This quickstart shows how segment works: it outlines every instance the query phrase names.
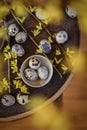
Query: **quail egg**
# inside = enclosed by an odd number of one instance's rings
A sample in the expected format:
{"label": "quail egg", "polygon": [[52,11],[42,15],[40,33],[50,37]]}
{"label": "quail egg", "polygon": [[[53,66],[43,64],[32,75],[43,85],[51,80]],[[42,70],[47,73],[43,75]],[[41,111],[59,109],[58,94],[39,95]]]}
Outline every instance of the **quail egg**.
{"label": "quail egg", "polygon": [[61,44],[65,43],[68,39],[68,35],[66,31],[61,31],[57,33],[56,37],[56,41],[60,44]]}
{"label": "quail egg", "polygon": [[48,76],[48,71],[47,67],[43,66],[41,66],[38,70],[38,74],[40,79],[42,80],[46,80]]}
{"label": "quail egg", "polygon": [[27,68],[27,69],[24,70],[25,77],[29,80],[32,81],[36,81],[38,79],[38,75],[36,71],[32,69]]}
{"label": "quail egg", "polygon": [[29,97],[29,95],[23,94],[18,94],[16,98],[17,98],[17,102],[21,105],[25,105],[29,103],[30,102]]}
{"label": "quail egg", "polygon": [[25,51],[22,46],[18,44],[14,44],[12,47],[12,52],[16,53],[18,55],[16,56],[22,57],[25,53]]}
{"label": "quail egg", "polygon": [[8,107],[14,105],[15,103],[15,99],[12,95],[8,94],[7,95],[3,95],[5,96],[1,99],[1,101],[3,105]]}
{"label": "quail egg", "polygon": [[8,34],[11,36],[15,36],[19,31],[19,29],[16,24],[10,24],[8,27]]}
{"label": "quail egg", "polygon": [[26,33],[23,31],[24,32],[20,31],[22,32],[17,33],[15,37],[15,41],[18,43],[24,43],[26,41],[27,37],[27,33]]}
{"label": "quail egg", "polygon": [[44,53],[49,54],[51,51],[52,47],[49,41],[45,39],[43,39],[42,41],[41,39],[39,46],[43,51]]}
{"label": "quail egg", "polygon": [[41,60],[40,62],[39,58],[35,57],[31,57],[33,58],[30,58],[29,63],[30,68],[35,69],[35,70],[39,68],[41,64]]}

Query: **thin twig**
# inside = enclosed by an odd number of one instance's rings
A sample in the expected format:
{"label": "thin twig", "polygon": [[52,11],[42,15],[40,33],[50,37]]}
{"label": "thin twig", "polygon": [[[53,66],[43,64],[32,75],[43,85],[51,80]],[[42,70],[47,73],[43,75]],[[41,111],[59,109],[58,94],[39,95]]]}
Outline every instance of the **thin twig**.
{"label": "thin twig", "polygon": [[40,22],[42,26],[48,34],[52,39],[55,43],[56,42],[59,48],[62,53],[65,54],[65,52],[61,45],[55,41],[55,40],[52,35],[50,31],[46,28],[45,24],[40,20],[32,13],[29,11],[30,10],[25,7],[26,11],[38,22]]}
{"label": "thin twig", "polygon": [[[22,25],[15,15],[12,10],[10,11],[12,15],[17,22],[21,27],[28,35],[32,42],[34,43],[37,48],[39,48],[37,43],[33,38]],[[62,76],[61,72],[57,69],[55,65],[53,65],[53,66],[61,78],[62,78]],[[46,54],[43,53],[44,56],[48,58]]]}
{"label": "thin twig", "polygon": [[66,55],[66,53],[62,46],[57,42],[56,41],[54,37],[53,39],[53,36],[49,30],[48,30],[43,22],[44,21],[39,20],[34,14],[29,11],[30,10],[25,7],[26,11],[38,22],[40,22],[42,26],[48,34],[52,39],[53,41],[57,43],[58,47],[63,55],[65,55],[65,59],[71,71],[72,66],[70,65],[68,60],[69,60]]}
{"label": "thin twig", "polygon": [[0,51],[3,47],[4,43],[4,39],[2,39],[0,47]]}
{"label": "thin twig", "polygon": [[[10,85],[11,80],[10,82],[11,79],[10,72],[10,59],[8,59],[8,80]],[[7,44],[10,45],[10,37],[8,35]],[[4,20],[4,26],[7,26],[6,21],[6,17]],[[11,87],[9,84],[9,89],[8,92],[11,93]]]}

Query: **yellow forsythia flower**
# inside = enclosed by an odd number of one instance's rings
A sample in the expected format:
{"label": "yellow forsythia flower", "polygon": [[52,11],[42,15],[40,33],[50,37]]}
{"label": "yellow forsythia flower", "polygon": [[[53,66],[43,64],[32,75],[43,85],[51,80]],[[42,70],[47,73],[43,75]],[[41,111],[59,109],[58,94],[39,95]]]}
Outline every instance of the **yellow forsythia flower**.
{"label": "yellow forsythia flower", "polygon": [[49,35],[48,40],[51,44],[53,41],[51,37]]}
{"label": "yellow forsythia flower", "polygon": [[10,46],[8,45],[4,48],[3,52],[6,52],[10,51]]}
{"label": "yellow forsythia flower", "polygon": [[37,8],[38,7],[33,6],[35,7],[30,6],[29,8],[30,12],[33,12],[31,13],[36,12]]}
{"label": "yellow forsythia flower", "polygon": [[13,80],[13,84],[14,84],[16,89],[18,89],[19,88],[21,92],[26,93],[24,94],[28,94],[29,93],[27,89],[27,86],[24,84],[23,84],[21,80]]}
{"label": "yellow forsythia flower", "polygon": [[35,37],[39,35],[40,33],[40,31],[35,29],[35,30],[32,31],[32,32]]}
{"label": "yellow forsythia flower", "polygon": [[29,94],[29,91],[28,93],[26,85],[24,85],[20,88],[21,92],[22,92],[26,94]]}
{"label": "yellow forsythia flower", "polygon": [[8,60],[11,59],[11,53],[9,51],[8,53],[4,53],[4,60]]}
{"label": "yellow forsythia flower", "polygon": [[36,50],[36,54],[40,53],[41,55],[43,52],[44,51],[40,48]]}
{"label": "yellow forsythia flower", "polygon": [[6,40],[8,38],[7,33],[7,28],[3,26],[1,27],[0,28],[0,38],[2,38]]}
{"label": "yellow forsythia flower", "polygon": [[24,22],[26,18],[25,16],[21,18],[19,17],[16,18],[22,23],[24,23]]}
{"label": "yellow forsythia flower", "polygon": [[55,57],[54,58],[54,59],[57,65],[58,64],[62,62],[60,61],[64,60],[62,58],[58,59]]}
{"label": "yellow forsythia flower", "polygon": [[63,69],[63,74],[65,74],[68,69],[68,67],[63,64],[61,66],[62,71]]}
{"label": "yellow forsythia flower", "polygon": [[56,55],[61,55],[61,52],[58,48],[56,51]]}
{"label": "yellow forsythia flower", "polygon": [[72,56],[75,52],[76,51],[72,51],[68,48],[67,47],[66,54],[66,55],[70,57],[71,59],[72,57]]}
{"label": "yellow forsythia flower", "polygon": [[22,3],[18,1],[13,1],[11,4],[11,9],[13,9],[16,15],[16,16],[21,17],[27,16],[27,12],[23,4],[24,3]]}

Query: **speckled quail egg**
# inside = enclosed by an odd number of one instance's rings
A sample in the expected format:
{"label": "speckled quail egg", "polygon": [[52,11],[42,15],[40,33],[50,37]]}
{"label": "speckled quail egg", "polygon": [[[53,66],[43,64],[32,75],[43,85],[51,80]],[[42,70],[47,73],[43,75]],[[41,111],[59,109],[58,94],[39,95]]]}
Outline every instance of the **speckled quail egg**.
{"label": "speckled quail egg", "polygon": [[65,43],[68,39],[68,35],[66,31],[61,31],[57,33],[56,37],[56,41],[60,44],[61,44]]}
{"label": "speckled quail egg", "polygon": [[18,44],[14,44],[12,47],[12,52],[16,53],[18,57],[19,56],[20,57],[24,55],[25,53],[25,51],[22,46]]}
{"label": "speckled quail egg", "polygon": [[76,11],[68,6],[65,10],[66,13],[70,18],[74,18],[78,16],[77,15]]}
{"label": "speckled quail egg", "polygon": [[17,33],[15,37],[15,41],[18,43],[24,43],[26,41],[27,37],[27,33],[23,32],[25,31],[20,31],[22,32]]}
{"label": "speckled quail egg", "polygon": [[52,47],[49,41],[45,39],[43,39],[42,41],[41,39],[39,46],[43,51],[44,53],[49,54],[51,51]]}
{"label": "speckled quail egg", "polygon": [[17,98],[17,102],[21,105],[25,105],[29,103],[30,101],[29,99],[29,95],[22,94],[18,94],[16,98]]}
{"label": "speckled quail egg", "polygon": [[8,94],[9,95],[4,95],[4,96],[1,100],[1,101],[3,105],[8,107],[14,105],[15,103],[15,99],[12,95]]}
{"label": "speckled quail egg", "polygon": [[38,79],[38,75],[37,71],[36,71],[32,69],[27,68],[27,69],[24,70],[25,77],[29,80],[32,81],[36,81]]}
{"label": "speckled quail egg", "polygon": [[15,36],[19,31],[19,29],[16,24],[10,24],[8,27],[8,34],[11,36]]}
{"label": "speckled quail egg", "polygon": [[40,62],[39,58],[35,57],[31,57],[33,58],[30,58],[29,63],[30,68],[35,69],[35,70],[39,68],[41,64],[41,60]]}
{"label": "speckled quail egg", "polygon": [[42,80],[46,80],[48,76],[48,71],[47,67],[43,66],[41,66],[38,70],[38,74],[40,79]]}

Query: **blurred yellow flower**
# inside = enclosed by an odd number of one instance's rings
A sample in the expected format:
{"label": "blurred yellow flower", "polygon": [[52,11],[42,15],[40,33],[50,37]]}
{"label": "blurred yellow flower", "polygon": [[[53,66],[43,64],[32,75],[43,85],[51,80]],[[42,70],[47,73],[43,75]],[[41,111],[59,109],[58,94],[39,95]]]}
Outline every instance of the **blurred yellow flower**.
{"label": "blurred yellow flower", "polygon": [[9,13],[9,7],[4,4],[5,3],[0,2],[0,21],[4,19],[3,18]]}
{"label": "blurred yellow flower", "polygon": [[61,69],[63,70],[63,74],[65,74],[68,69],[68,67],[66,66],[67,65],[61,64]]}
{"label": "blurred yellow flower", "polygon": [[70,5],[73,9],[74,7],[77,12],[79,21],[79,23],[80,27],[83,31],[87,33],[87,0],[72,0],[70,3]]}
{"label": "blurred yellow flower", "polygon": [[[43,107],[43,105],[46,100],[47,99],[42,96],[33,96],[35,97],[31,98],[31,102],[29,103],[29,107],[37,108],[37,110],[35,114],[34,114],[32,118],[33,121],[33,125],[35,129],[42,130],[46,130],[44,129],[51,130],[69,130],[70,124],[70,122],[67,116],[62,112],[58,110],[58,108],[52,104],[49,105],[45,107]],[[41,106],[42,104],[42,108]]]}
{"label": "blurred yellow flower", "polygon": [[13,80],[14,87],[17,89],[20,89],[20,92],[27,94],[29,94],[28,89],[27,91],[27,86],[24,84],[23,83],[21,80]]}
{"label": "blurred yellow flower", "polygon": [[[75,72],[84,72],[86,69],[86,58],[84,54],[85,53],[79,52],[77,52],[71,59],[71,61],[73,68]],[[72,71],[72,70],[71,69],[71,71]]]}
{"label": "blurred yellow flower", "polygon": [[16,16],[21,17],[27,16],[27,12],[23,4],[24,3],[22,3],[18,1],[12,1],[11,4],[11,9],[13,9],[16,15]]}
{"label": "blurred yellow flower", "polygon": [[0,28],[0,38],[2,38],[6,40],[8,38],[7,33],[7,28],[3,26],[1,27]]}

